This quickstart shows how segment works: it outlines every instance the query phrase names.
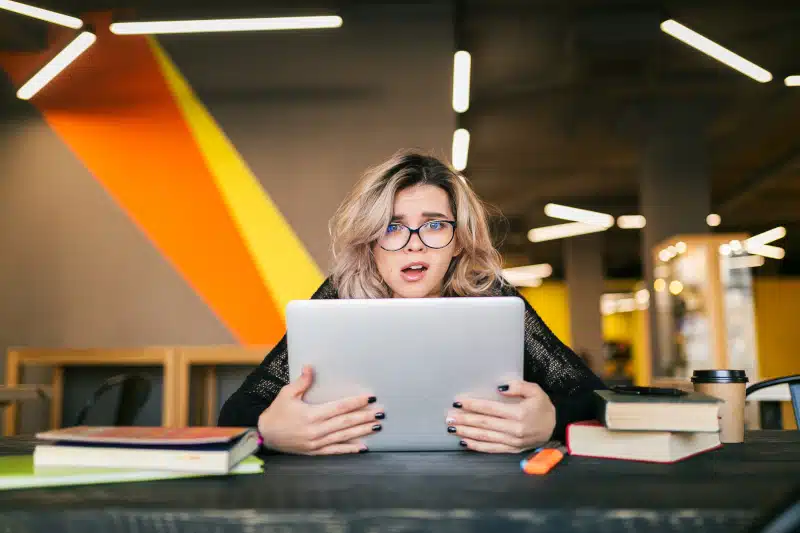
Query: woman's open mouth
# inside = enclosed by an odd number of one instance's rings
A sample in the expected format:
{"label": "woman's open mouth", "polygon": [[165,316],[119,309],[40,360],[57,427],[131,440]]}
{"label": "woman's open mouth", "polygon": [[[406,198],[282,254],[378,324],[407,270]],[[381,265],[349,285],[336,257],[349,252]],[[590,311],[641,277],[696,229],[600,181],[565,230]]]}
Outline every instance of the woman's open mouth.
{"label": "woman's open mouth", "polygon": [[429,267],[428,263],[420,262],[415,262],[407,265],[401,269],[401,277],[408,282],[415,282],[423,279],[424,278]]}

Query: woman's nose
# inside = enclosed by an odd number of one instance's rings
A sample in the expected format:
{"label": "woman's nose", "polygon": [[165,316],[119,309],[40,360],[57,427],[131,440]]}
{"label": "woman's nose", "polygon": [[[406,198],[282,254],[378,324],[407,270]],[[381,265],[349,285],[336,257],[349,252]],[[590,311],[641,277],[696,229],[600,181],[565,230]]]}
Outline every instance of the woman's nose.
{"label": "woman's nose", "polygon": [[425,245],[422,241],[418,233],[414,233],[411,237],[406,247],[407,251],[420,251],[426,249]]}

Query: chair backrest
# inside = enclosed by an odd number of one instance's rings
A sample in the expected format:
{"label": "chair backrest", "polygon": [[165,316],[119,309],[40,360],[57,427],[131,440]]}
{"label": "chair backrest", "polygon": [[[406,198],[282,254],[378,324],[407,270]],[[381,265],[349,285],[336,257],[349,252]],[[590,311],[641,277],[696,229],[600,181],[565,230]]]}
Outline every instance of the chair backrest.
{"label": "chair backrest", "polygon": [[131,426],[149,397],[152,387],[152,383],[148,377],[138,374],[119,374],[108,379],[96,390],[75,418],[75,425],[84,425],[91,410],[100,398],[116,388],[120,388],[120,393],[113,424],[117,426]]}
{"label": "chair backrest", "polygon": [[759,382],[747,387],[746,392],[746,396],[765,388],[784,384],[788,385],[795,418],[798,429],[800,429],[800,374],[796,374]]}

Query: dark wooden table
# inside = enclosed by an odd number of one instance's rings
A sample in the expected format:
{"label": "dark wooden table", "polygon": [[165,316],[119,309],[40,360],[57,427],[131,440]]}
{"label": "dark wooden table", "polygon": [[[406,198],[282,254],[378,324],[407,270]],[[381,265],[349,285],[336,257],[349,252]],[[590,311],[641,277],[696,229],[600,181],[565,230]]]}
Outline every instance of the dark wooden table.
{"label": "dark wooden table", "polygon": [[[575,531],[599,533],[617,531],[682,531],[725,532],[750,531],[753,521],[800,488],[800,431],[762,431],[748,434],[746,444],[733,445],[671,465],[664,465],[570,457],[544,478],[521,474],[518,456],[476,454],[472,452],[369,454],[333,457],[268,456],[263,475],[256,475],[0,492],[0,532],[108,532],[112,531],[151,532],[306,531],[310,532],[437,531],[465,533],[483,531]],[[0,439],[0,453],[26,453],[32,448],[29,441]]]}

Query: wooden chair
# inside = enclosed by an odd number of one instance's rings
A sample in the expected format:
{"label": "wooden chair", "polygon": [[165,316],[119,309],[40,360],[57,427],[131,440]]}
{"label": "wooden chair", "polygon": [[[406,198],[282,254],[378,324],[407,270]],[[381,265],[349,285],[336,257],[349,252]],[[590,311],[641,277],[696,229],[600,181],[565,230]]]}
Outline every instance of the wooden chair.
{"label": "wooden chair", "polygon": [[50,386],[36,385],[16,385],[12,386],[4,385],[0,385],[0,407],[6,407],[24,401],[44,399],[50,400],[52,395],[52,390]]}

